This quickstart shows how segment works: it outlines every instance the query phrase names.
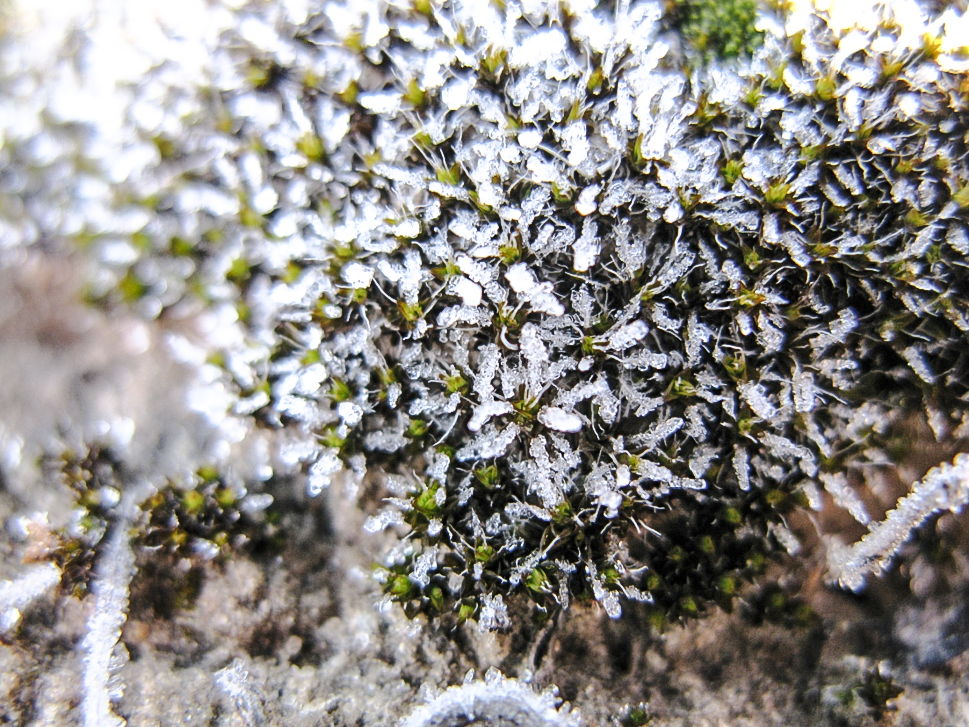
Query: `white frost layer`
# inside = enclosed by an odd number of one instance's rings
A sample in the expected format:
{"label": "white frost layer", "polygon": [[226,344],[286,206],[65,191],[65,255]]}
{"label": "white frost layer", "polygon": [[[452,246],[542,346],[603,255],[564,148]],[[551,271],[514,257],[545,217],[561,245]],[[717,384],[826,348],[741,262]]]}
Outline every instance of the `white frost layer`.
{"label": "white frost layer", "polygon": [[529,686],[516,680],[505,678],[497,669],[489,669],[484,682],[467,680],[463,685],[450,687],[428,703],[418,708],[401,723],[400,727],[448,727],[461,724],[486,724],[498,727],[579,727],[582,723],[579,713],[567,703],[558,708],[554,689],[538,694]]}
{"label": "white frost layer", "polygon": [[932,470],[914,486],[910,494],[899,500],[894,510],[890,511],[882,521],[869,526],[869,533],[851,547],[833,547],[828,556],[830,575],[840,586],[857,592],[864,586],[866,577],[872,574],[879,575],[888,568],[893,557],[914,531],[933,515],[944,510],[958,512],[969,500],[969,454],[959,454],[952,464],[945,463]]}

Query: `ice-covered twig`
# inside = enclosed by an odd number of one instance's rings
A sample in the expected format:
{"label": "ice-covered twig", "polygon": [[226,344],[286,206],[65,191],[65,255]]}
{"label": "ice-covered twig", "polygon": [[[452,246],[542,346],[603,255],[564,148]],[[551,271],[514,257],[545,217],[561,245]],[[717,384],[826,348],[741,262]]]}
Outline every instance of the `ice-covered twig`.
{"label": "ice-covered twig", "polygon": [[0,633],[5,633],[15,628],[20,621],[23,609],[52,588],[61,580],[61,570],[53,564],[44,564],[32,568],[13,581],[0,581]]}
{"label": "ice-covered twig", "polygon": [[93,590],[95,599],[94,612],[88,622],[88,629],[80,647],[83,657],[83,691],[81,710],[85,727],[113,727],[127,724],[124,720],[116,716],[111,709],[111,697],[119,691],[112,679],[115,651],[126,616],[130,580],[134,572],[134,555],[129,542],[125,523],[119,521],[112,531],[98,565]]}
{"label": "ice-covered twig", "polygon": [[267,723],[262,708],[262,699],[248,677],[248,673],[241,660],[237,659],[228,666],[215,673],[214,678],[217,685],[232,702],[246,727],[264,727]]}
{"label": "ice-covered twig", "polygon": [[81,711],[84,727],[120,727],[127,723],[112,712],[111,702],[120,698],[123,686],[113,673],[119,665],[119,652],[125,647],[119,645],[121,630],[127,616],[129,585],[135,570],[135,558],[129,539],[128,532],[139,504],[151,490],[151,486],[146,483],[127,490],[118,507],[119,517],[112,526],[98,563],[92,588],[94,599],[94,611],[87,623],[87,631],[81,644],[83,667]]}
{"label": "ice-covered twig", "polygon": [[490,669],[485,676],[485,681],[466,680],[465,684],[451,687],[414,711],[401,723],[400,727],[446,727],[459,724],[486,724],[498,727],[581,727],[580,714],[566,703],[558,707],[554,689],[538,694],[526,683],[504,677],[497,669]]}
{"label": "ice-covered twig", "polygon": [[959,454],[952,464],[945,463],[931,470],[897,505],[882,521],[869,526],[869,533],[851,547],[832,549],[829,554],[829,567],[832,578],[842,587],[857,591],[863,588],[867,575],[884,573],[894,556],[914,531],[933,515],[943,510],[958,512],[969,500],[969,454]]}

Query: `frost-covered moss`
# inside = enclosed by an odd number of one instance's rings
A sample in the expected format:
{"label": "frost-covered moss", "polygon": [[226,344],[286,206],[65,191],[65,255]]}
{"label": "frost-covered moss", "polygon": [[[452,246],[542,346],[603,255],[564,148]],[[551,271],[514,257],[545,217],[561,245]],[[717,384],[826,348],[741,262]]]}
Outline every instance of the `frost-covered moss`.
{"label": "frost-covered moss", "polygon": [[[174,319],[200,300],[237,336],[218,342],[211,360],[238,394],[236,413],[297,434],[279,456],[315,496],[351,471],[372,529],[397,528],[402,539],[377,572],[386,597],[407,610],[497,629],[510,625],[514,602],[534,601],[540,620],[577,601],[596,601],[614,618],[628,602],[647,604],[657,625],[728,603],[775,558],[800,547],[788,524],[791,513],[831,501],[868,526],[863,474],[888,465],[898,422],[914,412],[927,419],[939,439],[969,436],[965,344],[968,330],[966,121],[969,87],[958,55],[943,50],[935,20],[911,48],[889,16],[871,32],[836,35],[819,17],[789,35],[770,17],[760,44],[749,3],[684,3],[677,21],[654,2],[602,7],[420,2],[327,3],[319,14],[254,5],[198,88],[164,78],[135,88],[130,128],[156,163],[118,187],[133,209],[128,234],[83,240],[106,263],[91,291],[93,298]],[[663,39],[674,20],[700,54],[752,57],[694,68]],[[859,578],[891,555],[881,551],[851,570]]]}

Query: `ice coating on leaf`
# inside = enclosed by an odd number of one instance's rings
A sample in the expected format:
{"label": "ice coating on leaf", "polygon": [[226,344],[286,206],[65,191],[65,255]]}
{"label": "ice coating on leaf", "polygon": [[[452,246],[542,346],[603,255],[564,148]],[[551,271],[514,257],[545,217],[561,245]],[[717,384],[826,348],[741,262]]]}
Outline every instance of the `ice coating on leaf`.
{"label": "ice coating on leaf", "polygon": [[337,454],[337,450],[327,449],[322,452],[317,460],[310,468],[307,483],[307,492],[310,497],[316,497],[331,484],[332,476],[343,470],[343,465]]}
{"label": "ice coating on leaf", "polygon": [[391,91],[373,92],[361,94],[358,99],[361,106],[371,112],[377,114],[384,114],[393,115],[399,112],[402,107],[402,93]]}
{"label": "ice coating on leaf", "polygon": [[582,428],[582,419],[577,415],[570,413],[559,407],[544,407],[539,413],[537,418],[543,424],[553,430],[564,432],[579,432]]}
{"label": "ice coating on leaf", "polygon": [[501,595],[495,595],[485,594],[481,599],[481,608],[478,620],[479,631],[492,631],[509,627],[510,623],[506,606]]}
{"label": "ice coating on leaf", "polygon": [[563,54],[567,43],[567,38],[559,28],[551,28],[529,34],[518,44],[513,49],[509,56],[509,64],[517,68],[524,68],[541,67],[542,64],[546,64]]}
{"label": "ice coating on leaf", "polygon": [[523,326],[519,342],[519,349],[526,363],[526,388],[530,395],[535,396],[539,395],[543,389],[548,377],[549,352],[536,325],[528,323]]}
{"label": "ice coating on leaf", "polygon": [[373,268],[364,265],[356,261],[352,261],[343,267],[342,276],[347,284],[354,288],[368,288],[373,280],[374,272]]}
{"label": "ice coating on leaf", "polygon": [[539,284],[537,279],[529,267],[524,263],[517,263],[506,271],[505,277],[514,291],[525,300],[529,302],[534,311],[555,316],[559,316],[565,314],[565,309],[552,292],[552,285],[547,282]]}
{"label": "ice coating on leaf", "polygon": [[593,184],[583,189],[578,196],[575,206],[576,211],[583,216],[587,216],[596,211],[597,207],[596,199],[601,189],[601,185],[597,184]]}
{"label": "ice coating on leaf", "polygon": [[902,354],[909,365],[916,374],[926,383],[930,385],[936,383],[936,378],[929,366],[922,351],[918,347],[910,346],[902,351]]}
{"label": "ice coating on leaf", "polygon": [[807,413],[812,411],[816,405],[817,391],[814,375],[810,372],[795,370],[792,381],[795,410],[799,413]]}
{"label": "ice coating on leaf", "polygon": [[524,149],[535,149],[542,141],[542,134],[538,129],[528,128],[520,132],[518,136],[518,142]]}
{"label": "ice coating on leaf", "polygon": [[583,221],[582,233],[573,244],[574,255],[573,268],[576,272],[587,272],[596,262],[601,251],[601,245],[597,236],[598,225],[588,218]]}
{"label": "ice coating on leaf", "polygon": [[810,449],[804,446],[795,443],[785,437],[766,431],[760,438],[776,458],[786,461],[799,460],[802,470],[809,476],[816,474],[817,468],[815,458]]}
{"label": "ice coating on leaf", "polygon": [[478,306],[481,302],[482,298],[482,289],[479,284],[462,276],[455,278],[452,287],[454,294],[461,297],[465,306],[474,307]]}
{"label": "ice coating on leaf", "polygon": [[775,523],[771,523],[770,531],[789,555],[794,556],[800,552],[801,548],[801,543],[795,534],[782,524]]}
{"label": "ice coating on leaf", "polygon": [[710,340],[714,333],[712,329],[699,321],[695,312],[691,312],[688,319],[685,337],[687,358],[687,362],[690,367],[695,367],[700,361],[700,357],[701,347]]}
{"label": "ice coating on leaf", "polygon": [[679,417],[673,417],[667,420],[659,422],[653,425],[644,433],[635,435],[629,440],[637,446],[644,447],[647,451],[653,448],[659,443],[680,430],[684,424],[684,420]]}
{"label": "ice coating on leaf", "polygon": [[456,77],[450,81],[440,90],[441,100],[447,108],[453,111],[461,109],[467,106],[470,93],[475,84],[473,77]]}
{"label": "ice coating on leaf", "polygon": [[337,406],[337,413],[346,425],[352,427],[360,423],[364,413],[363,408],[358,404],[354,402],[340,402]]}
{"label": "ice coating on leaf", "polygon": [[486,429],[467,445],[457,451],[456,458],[462,462],[472,460],[488,459],[504,455],[509,446],[514,442],[520,430],[517,424],[512,423],[499,433]]}
{"label": "ice coating on leaf", "polygon": [[609,617],[613,619],[617,619],[621,616],[622,610],[617,595],[614,591],[608,590],[604,587],[603,580],[599,575],[596,566],[590,563],[586,566],[593,591],[593,596],[603,607]]}
{"label": "ice coating on leaf", "polygon": [[762,384],[753,382],[748,382],[739,386],[738,389],[745,402],[749,405],[752,411],[760,418],[766,420],[770,420],[776,412],[776,408],[771,402],[767,395],[766,390]]}
{"label": "ice coating on leaf", "polygon": [[511,403],[504,401],[495,401],[493,400],[484,402],[476,407],[472,416],[467,425],[469,430],[473,432],[477,432],[490,420],[495,417],[511,413],[515,410]]}
{"label": "ice coating on leaf", "polygon": [[479,351],[478,364],[478,369],[474,377],[474,390],[484,402],[493,398],[493,380],[498,370],[500,355],[497,345],[492,343],[482,347]]}
{"label": "ice coating on leaf", "polygon": [[391,526],[404,525],[403,513],[397,509],[385,509],[376,515],[368,517],[364,524],[364,529],[366,532],[373,533],[379,532]]}
{"label": "ice coating on leaf", "polygon": [[[479,297],[474,308],[469,305],[451,306],[441,311],[437,317],[437,325],[444,328],[451,328],[458,324],[469,324],[484,325],[488,323],[491,317],[488,311],[478,306],[480,302]],[[477,300],[473,290],[468,296],[470,300]],[[475,284],[468,281],[471,286]]]}
{"label": "ice coating on leaf", "polygon": [[608,349],[615,351],[623,351],[635,345],[644,339],[649,332],[649,327],[643,320],[636,320],[631,323],[620,327],[616,330],[612,331],[608,334]]}
{"label": "ice coating on leaf", "polygon": [[735,445],[732,461],[732,465],[738,480],[738,485],[742,491],[747,491],[750,489],[750,476],[749,455],[745,448]]}
{"label": "ice coating on leaf", "polygon": [[516,293],[524,293],[536,287],[538,283],[537,279],[534,274],[525,263],[517,263],[508,269],[505,274],[505,278]]}

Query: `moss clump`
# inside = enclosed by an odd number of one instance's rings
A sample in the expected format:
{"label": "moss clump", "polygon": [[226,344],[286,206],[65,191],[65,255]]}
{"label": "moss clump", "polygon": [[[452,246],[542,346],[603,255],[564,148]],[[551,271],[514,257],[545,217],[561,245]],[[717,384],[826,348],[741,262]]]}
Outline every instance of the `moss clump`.
{"label": "moss clump", "polygon": [[763,43],[763,33],[755,28],[757,17],[757,5],[755,0],[674,0],[671,10],[673,25],[681,34],[688,48],[705,62],[715,59],[724,60],[745,56],[749,57]]}

